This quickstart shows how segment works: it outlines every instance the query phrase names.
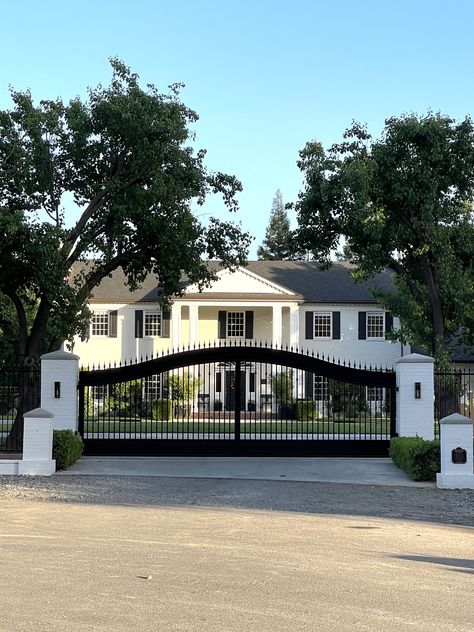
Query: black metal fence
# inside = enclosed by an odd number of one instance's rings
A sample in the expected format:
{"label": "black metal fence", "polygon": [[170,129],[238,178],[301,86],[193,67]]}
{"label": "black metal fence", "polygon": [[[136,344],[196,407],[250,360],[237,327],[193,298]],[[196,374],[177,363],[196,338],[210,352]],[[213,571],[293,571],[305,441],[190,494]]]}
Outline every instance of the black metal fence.
{"label": "black metal fence", "polygon": [[436,370],[434,375],[435,397],[435,435],[439,438],[439,420],[453,413],[459,413],[474,420],[474,369],[470,367],[448,367],[450,368]]}
{"label": "black metal fence", "polygon": [[88,446],[108,452],[104,441],[122,454],[134,450],[142,454],[148,440],[149,449],[162,453],[184,449],[186,443],[189,454],[195,449],[201,454],[205,442],[210,453],[231,453],[238,441],[241,448],[253,444],[272,443],[330,442],[356,442],[361,450],[363,441],[388,441],[395,430],[395,378],[392,372],[362,370],[331,363],[305,355],[276,350],[247,347],[225,347],[189,351],[125,367],[103,370],[81,371],[79,383],[79,430]]}
{"label": "black metal fence", "polygon": [[23,414],[38,407],[40,403],[40,370],[25,368],[2,368],[0,372],[0,451],[21,451],[23,436]]}

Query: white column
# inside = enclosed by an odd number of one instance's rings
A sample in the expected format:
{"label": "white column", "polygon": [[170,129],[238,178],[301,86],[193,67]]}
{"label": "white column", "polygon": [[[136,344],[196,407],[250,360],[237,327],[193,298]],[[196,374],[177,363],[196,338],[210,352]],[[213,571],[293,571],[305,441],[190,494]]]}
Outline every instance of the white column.
{"label": "white column", "polygon": [[182,343],[181,342],[181,304],[174,303],[171,308],[171,334],[172,346],[174,350],[178,349]]}
{"label": "white column", "polygon": [[282,342],[282,309],[281,305],[273,305],[272,310],[272,346],[280,346]]}
{"label": "white column", "polygon": [[396,360],[396,377],[397,391],[396,395],[397,411],[397,432],[399,436],[417,436],[430,440],[434,439],[434,358],[413,353]]}
{"label": "white column", "polygon": [[78,366],[79,356],[63,351],[58,351],[41,355],[41,408],[51,412],[54,416],[54,429],[66,429],[77,430],[77,396]]}
{"label": "white column", "polygon": [[192,349],[197,343],[198,339],[198,329],[199,309],[199,305],[191,303],[189,306],[189,345]]}
{"label": "white column", "polygon": [[52,456],[53,429],[54,415],[50,412],[41,408],[38,408],[24,414],[23,456],[22,460],[19,464],[19,474],[26,475],[52,475],[55,471],[56,463]]}
{"label": "white column", "polygon": [[298,305],[290,305],[290,345],[294,348],[299,348],[300,340],[299,341],[300,335],[300,319],[299,314],[300,314]]}
{"label": "white column", "polygon": [[438,488],[459,489],[474,489],[473,456],[473,421],[467,417],[455,413],[440,420],[441,473],[437,474],[437,484]]}

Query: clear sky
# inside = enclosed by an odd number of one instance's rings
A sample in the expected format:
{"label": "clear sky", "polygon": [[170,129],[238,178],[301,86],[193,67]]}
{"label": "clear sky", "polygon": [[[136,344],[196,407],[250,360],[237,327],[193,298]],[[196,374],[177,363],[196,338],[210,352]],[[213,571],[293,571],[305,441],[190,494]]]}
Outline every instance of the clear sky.
{"label": "clear sky", "polygon": [[[474,90],[474,1],[470,0],[291,0],[133,0],[84,0],[73,2],[55,0],[10,2],[0,0],[0,109],[10,107],[8,85],[21,89],[30,88],[35,98],[86,96],[86,87],[110,82],[109,56],[119,56],[146,82],[155,83],[163,92],[171,82],[185,82],[182,99],[201,116],[196,128],[198,145],[207,149],[207,167],[236,175],[243,184],[238,218],[256,238],[250,254],[252,258],[263,238],[275,192],[280,187],[285,202],[294,201],[303,183],[296,165],[298,153],[307,141],[317,139],[327,146],[338,141],[353,119],[365,122],[377,137],[387,117],[409,112],[439,111],[458,119],[472,113]],[[212,203],[204,210],[213,212]]]}

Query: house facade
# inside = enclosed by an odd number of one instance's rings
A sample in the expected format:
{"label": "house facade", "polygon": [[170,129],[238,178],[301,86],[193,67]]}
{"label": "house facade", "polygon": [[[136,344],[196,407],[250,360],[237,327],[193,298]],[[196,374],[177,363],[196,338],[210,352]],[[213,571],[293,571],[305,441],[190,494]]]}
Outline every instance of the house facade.
{"label": "house facade", "polygon": [[336,262],[329,270],[321,271],[314,262],[254,261],[234,272],[219,269],[217,263],[210,263],[217,268],[217,280],[201,293],[192,284],[187,287],[183,296],[175,298],[170,310],[163,310],[157,301],[159,290],[157,280],[151,274],[137,291],[129,291],[123,273],[119,270],[100,284],[89,301],[92,314],[89,339],[85,341],[75,340],[73,350],[80,358],[83,365],[136,361],[168,351],[215,343],[252,341],[276,347],[287,346],[354,364],[385,366],[391,367],[397,358],[409,352],[409,348],[387,339],[387,332],[399,322],[381,308],[372,294],[372,288],[391,289],[391,278],[387,272],[371,282],[355,283],[350,275],[350,265]]}
{"label": "house facade", "polygon": [[[409,352],[408,348],[387,339],[388,330],[399,325],[397,320],[379,306],[372,294],[374,286],[386,291],[392,287],[389,274],[380,275],[373,283],[355,283],[350,275],[350,265],[336,262],[329,270],[321,271],[314,262],[256,261],[233,272],[221,269],[215,262],[217,280],[202,293],[193,285],[187,286],[183,297],[175,297],[170,310],[163,310],[157,301],[159,289],[156,279],[149,275],[139,290],[129,291],[123,273],[118,271],[99,286],[90,301],[92,316],[89,339],[85,341],[75,340],[73,351],[80,357],[81,366],[89,366],[138,361],[164,353],[211,344],[260,344],[310,352],[330,360],[353,365],[392,367],[396,359]],[[260,410],[271,403],[271,376],[257,374],[250,365],[241,376],[246,401]],[[232,410],[232,372],[224,367],[201,390],[222,404],[224,410]],[[294,397],[324,400],[325,381],[315,376],[310,386],[303,376],[295,376]],[[162,395],[163,385],[159,379],[147,386],[158,399]],[[378,396],[374,392],[371,397],[376,403]]]}

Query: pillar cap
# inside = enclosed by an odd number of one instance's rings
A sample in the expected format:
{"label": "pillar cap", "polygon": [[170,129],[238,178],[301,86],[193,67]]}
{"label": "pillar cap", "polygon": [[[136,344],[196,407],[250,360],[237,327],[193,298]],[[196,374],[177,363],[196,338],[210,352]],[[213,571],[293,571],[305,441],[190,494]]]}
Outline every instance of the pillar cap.
{"label": "pillar cap", "polygon": [[433,357],[416,353],[412,353],[405,356],[401,357],[396,360],[396,363],[430,363],[432,364],[436,361]]}
{"label": "pillar cap", "polygon": [[46,410],[41,408],[37,408],[28,412],[23,415],[24,418],[53,418],[54,414],[49,411]]}
{"label": "pillar cap", "polygon": [[472,425],[473,421],[469,418],[458,413],[454,413],[450,415],[441,419],[439,424],[446,425]]}
{"label": "pillar cap", "polygon": [[80,360],[79,356],[62,350],[58,350],[53,352],[47,353],[40,356],[42,361],[44,359],[47,360]]}

